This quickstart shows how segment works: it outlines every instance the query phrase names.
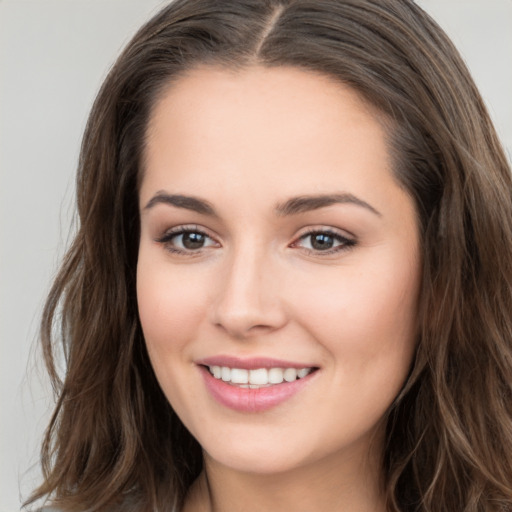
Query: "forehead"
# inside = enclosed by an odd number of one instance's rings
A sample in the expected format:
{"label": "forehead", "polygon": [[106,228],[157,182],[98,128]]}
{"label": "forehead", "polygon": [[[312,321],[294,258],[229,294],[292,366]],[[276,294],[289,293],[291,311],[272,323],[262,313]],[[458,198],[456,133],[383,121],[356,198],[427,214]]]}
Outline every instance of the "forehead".
{"label": "forehead", "polygon": [[198,194],[211,192],[212,188],[222,186],[234,188],[248,186],[255,192],[263,187],[267,194],[272,189],[291,195],[308,191],[322,192],[333,187],[332,180],[343,181],[338,187],[369,187],[384,171],[391,178],[389,157],[385,134],[377,112],[352,89],[323,75],[290,67],[267,68],[256,66],[239,71],[206,66],[194,69],[173,83],[161,96],[154,107],[147,130],[145,169],[141,194],[150,194],[161,188],[195,187]]}
{"label": "forehead", "polygon": [[[384,116],[367,102],[352,88],[323,74],[286,66],[273,67],[253,66],[239,70],[206,65],[194,68],[170,84],[155,103],[147,130],[148,140],[161,131],[164,125],[168,127],[173,117],[180,122],[182,129],[189,125],[195,130],[208,128],[207,123],[219,122],[218,128],[228,128],[230,121],[235,121],[239,128],[249,128],[253,137],[261,127],[266,134],[279,130],[283,125],[271,125],[267,122],[280,120],[297,137],[300,133],[310,135],[321,125],[328,121],[339,121],[341,115],[355,131],[363,118],[373,117],[376,122]],[[290,119],[299,123],[285,123]],[[342,125],[338,124],[337,129],[341,129]]]}

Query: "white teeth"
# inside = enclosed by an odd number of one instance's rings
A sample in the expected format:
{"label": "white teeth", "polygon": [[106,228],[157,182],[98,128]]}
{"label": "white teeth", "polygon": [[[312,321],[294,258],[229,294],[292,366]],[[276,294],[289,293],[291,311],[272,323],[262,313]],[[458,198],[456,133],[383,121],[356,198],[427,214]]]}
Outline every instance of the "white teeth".
{"label": "white teeth", "polygon": [[260,369],[250,370],[249,375],[249,383],[255,385],[263,385],[268,384],[268,373],[267,369],[263,368]]}
{"label": "white teeth", "polygon": [[228,367],[221,367],[221,377],[223,381],[228,382],[231,380],[231,369]]}
{"label": "white teeth", "polygon": [[292,382],[297,379],[297,370],[293,368],[286,368],[284,371],[284,380],[288,382]]}
{"label": "white teeth", "polygon": [[298,368],[262,368],[249,370],[245,369],[216,366],[210,366],[209,370],[213,377],[238,386],[240,387],[256,389],[260,387],[264,387],[276,384],[280,384],[284,381],[291,382],[305,377],[314,369],[310,367]]}
{"label": "white teeth", "polygon": [[247,384],[249,381],[249,371],[245,369],[240,369],[234,368],[232,369],[231,370],[231,383],[236,384]]}
{"label": "white teeth", "polygon": [[297,371],[297,376],[298,378],[302,378],[306,376],[310,373],[311,369],[309,368],[302,368]]}
{"label": "white teeth", "polygon": [[279,368],[272,368],[268,370],[269,377],[268,375],[269,383],[274,384],[278,384],[283,382],[284,378],[283,373],[284,373],[283,369]]}

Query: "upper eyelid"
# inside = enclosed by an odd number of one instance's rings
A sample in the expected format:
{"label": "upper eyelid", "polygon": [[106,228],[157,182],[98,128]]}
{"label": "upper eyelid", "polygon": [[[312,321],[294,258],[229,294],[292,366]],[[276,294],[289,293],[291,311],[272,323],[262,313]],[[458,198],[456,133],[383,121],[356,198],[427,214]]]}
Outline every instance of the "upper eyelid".
{"label": "upper eyelid", "polygon": [[[299,233],[294,236],[301,236],[306,235],[312,233],[319,233],[326,232],[334,234],[338,234],[341,236],[345,236],[344,233],[349,237],[355,237],[351,233],[344,229],[337,228],[330,226],[309,226],[299,229]],[[171,233],[192,232],[196,231],[212,236],[209,234],[211,230],[202,226],[195,224],[184,224],[171,227],[164,230],[164,233]]]}
{"label": "upper eyelid", "polygon": [[179,226],[172,227],[164,230],[161,235],[158,236],[157,239],[162,239],[170,235],[174,236],[190,232],[195,232],[200,233],[216,241],[216,237],[211,234],[209,230],[200,226],[196,225],[177,225]]}
{"label": "upper eyelid", "polygon": [[333,226],[308,226],[308,227],[301,229],[298,234],[295,235],[295,239],[297,240],[305,236],[317,233],[326,233],[337,236],[354,241],[358,238],[352,233],[344,229],[332,227]]}
{"label": "upper eyelid", "polygon": [[314,230],[301,234],[300,236],[296,237],[294,241],[289,246],[295,246],[301,241],[306,239],[311,236],[318,234],[326,234],[336,239],[340,242],[353,245],[358,241],[355,238],[346,236],[340,233],[334,231],[324,230]]}

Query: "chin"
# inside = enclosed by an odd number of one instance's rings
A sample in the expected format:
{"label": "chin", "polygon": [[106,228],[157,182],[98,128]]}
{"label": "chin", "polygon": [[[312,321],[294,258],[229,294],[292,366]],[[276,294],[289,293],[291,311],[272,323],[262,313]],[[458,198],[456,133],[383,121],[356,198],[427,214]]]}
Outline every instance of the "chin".
{"label": "chin", "polygon": [[308,456],[304,453],[300,454],[296,444],[285,446],[279,439],[274,442],[269,442],[270,437],[260,440],[255,436],[246,436],[252,441],[247,443],[247,439],[234,439],[226,435],[227,443],[218,443],[218,438],[210,443],[206,442],[202,443],[204,451],[206,463],[212,466],[220,465],[236,472],[267,475],[287,472],[305,463]]}
{"label": "chin", "polygon": [[215,456],[208,454],[207,457],[210,461],[212,465],[221,465],[238,473],[244,474],[255,474],[263,476],[280,474],[292,471],[302,466],[305,462],[293,459],[291,454],[265,455],[259,453],[242,451],[239,452]]}

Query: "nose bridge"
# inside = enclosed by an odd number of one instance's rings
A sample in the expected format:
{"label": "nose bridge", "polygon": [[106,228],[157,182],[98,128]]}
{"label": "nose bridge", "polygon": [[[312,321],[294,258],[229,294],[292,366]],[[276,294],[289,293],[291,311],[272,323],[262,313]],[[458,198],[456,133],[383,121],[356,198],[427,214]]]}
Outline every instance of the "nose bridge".
{"label": "nose bridge", "polygon": [[225,267],[220,277],[221,281],[217,298],[214,308],[214,322],[235,337],[246,337],[258,332],[274,330],[283,324],[285,320],[280,298],[276,292],[279,288],[274,285],[277,277],[275,265],[268,249],[254,242],[240,244],[234,247],[224,263]]}

